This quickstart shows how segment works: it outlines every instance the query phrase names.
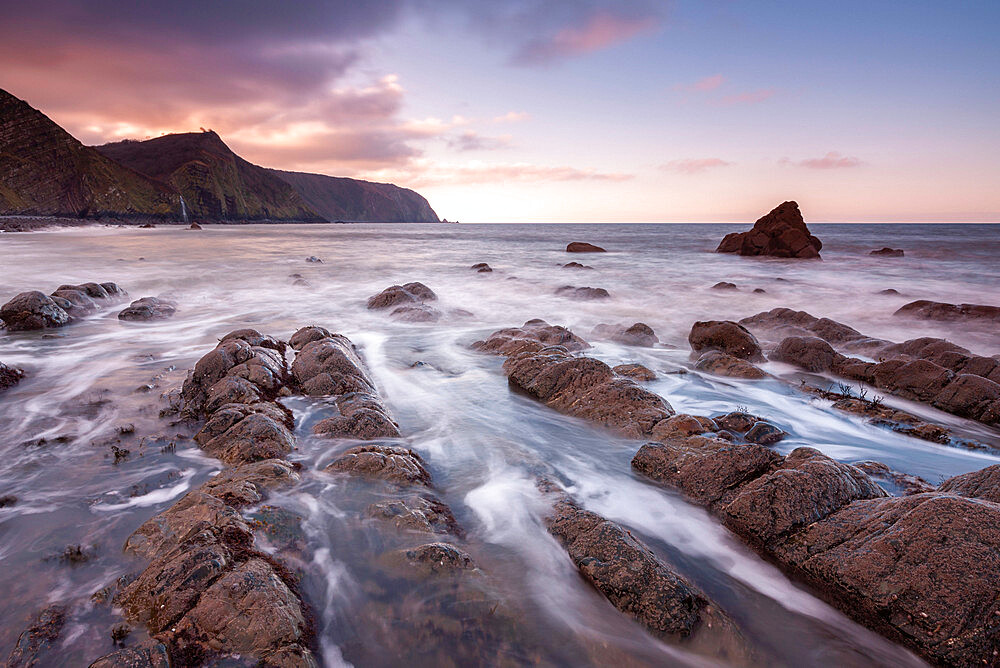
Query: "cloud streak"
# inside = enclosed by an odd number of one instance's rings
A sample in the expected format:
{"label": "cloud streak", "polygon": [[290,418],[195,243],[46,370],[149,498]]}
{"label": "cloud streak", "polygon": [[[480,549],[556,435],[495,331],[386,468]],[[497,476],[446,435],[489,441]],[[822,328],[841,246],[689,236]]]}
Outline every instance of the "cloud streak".
{"label": "cloud streak", "polygon": [[659,27],[659,20],[652,16],[629,17],[619,16],[607,11],[600,11],[587,16],[582,24],[563,27],[553,33],[527,42],[512,56],[512,63],[524,66],[542,65],[604,49],[654,30]]}
{"label": "cloud streak", "polygon": [[680,159],[671,161],[660,166],[662,170],[672,172],[684,174],[697,174],[714,169],[731,165],[733,163],[717,158],[702,158],[698,159]]}
{"label": "cloud streak", "polygon": [[782,158],[779,162],[782,164],[788,164],[811,169],[827,170],[834,169],[842,169],[859,167],[865,164],[859,158],[852,156],[846,156],[836,151],[832,151],[820,158],[805,159],[798,161],[793,161],[787,158]]}

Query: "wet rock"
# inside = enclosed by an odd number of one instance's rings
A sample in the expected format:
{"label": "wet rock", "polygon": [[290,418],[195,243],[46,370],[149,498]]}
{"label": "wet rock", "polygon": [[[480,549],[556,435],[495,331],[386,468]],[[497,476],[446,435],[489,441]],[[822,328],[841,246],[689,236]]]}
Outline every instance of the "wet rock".
{"label": "wet rock", "polygon": [[585,253],[606,252],[604,248],[585,242],[572,242],[567,245],[566,252]]}
{"label": "wet rock", "polygon": [[578,269],[586,269],[591,270],[594,268],[577,262],[570,262],[562,265],[563,268]]}
{"label": "wet rock", "polygon": [[192,222],[189,227],[188,229],[191,230],[202,230],[203,228],[200,224],[196,222]]}
{"label": "wet rock", "polygon": [[294,425],[290,411],[278,404],[270,402],[260,402],[252,404],[228,404],[221,406],[213,412],[200,431],[194,435],[194,439],[198,444],[203,445],[224,434],[231,428],[253,413],[259,413],[267,416],[276,423],[284,425],[288,429],[292,429]]}
{"label": "wet rock", "polygon": [[1000,384],[977,375],[963,374],[956,377],[934,397],[932,404],[937,408],[961,416],[977,420],[989,424],[1000,424]]}
{"label": "wet rock", "polygon": [[765,294],[766,290],[762,288],[755,288],[752,292],[755,294]]}
{"label": "wet rock", "polygon": [[405,304],[394,309],[390,314],[393,318],[404,321],[411,322],[437,322],[443,315],[439,310],[429,305],[420,303],[422,304]]}
{"label": "wet rock", "polygon": [[90,665],[89,668],[172,668],[166,646],[161,643],[148,643],[147,646],[121,648],[100,658]]}
{"label": "wet rock", "polygon": [[783,339],[776,349],[770,353],[769,360],[791,364],[813,372],[823,372],[831,370],[837,360],[842,357],[823,339],[816,337],[809,337],[794,336]]}
{"label": "wet rock", "polygon": [[16,505],[18,500],[16,496],[8,494],[0,496],[0,508],[10,507]]}
{"label": "wet rock", "polygon": [[554,291],[556,295],[576,300],[585,301],[610,298],[610,294],[606,289],[590,287],[579,287],[567,285],[558,288]]}
{"label": "wet rock", "polygon": [[449,507],[434,496],[422,495],[390,500],[372,504],[368,507],[367,512],[370,517],[390,522],[399,530],[430,533],[451,534],[461,537],[463,533]]}
{"label": "wet rock", "polygon": [[980,322],[986,324],[1000,322],[1000,307],[995,306],[972,304],[954,304],[922,300],[918,300],[909,303],[898,309],[893,315],[898,316],[904,316],[929,320],[965,322]]}
{"label": "wet rock", "polygon": [[149,558],[155,558],[176,549],[186,538],[203,530],[220,530],[228,529],[250,533],[251,529],[237,509],[229,505],[225,501],[199,489],[188,493],[176,503],[143,524],[127,540],[124,549],[126,553]]}
{"label": "wet rock", "polygon": [[713,349],[721,351],[738,358],[753,361],[763,361],[760,344],[754,336],[746,328],[739,324],[731,321],[701,321],[693,324],[688,340],[693,350],[697,352]]}
{"label": "wet rock", "polygon": [[883,463],[869,460],[851,463],[853,466],[863,471],[879,483],[883,488],[892,493],[894,488],[899,491],[897,495],[907,495],[934,491],[935,487],[918,476],[907,474],[891,469]]}
{"label": "wet rock", "polygon": [[471,266],[470,269],[477,271],[477,273],[490,273],[494,270],[486,263],[484,262],[482,263],[478,263]]}
{"label": "wet rock", "polygon": [[982,469],[953,477],[946,480],[938,487],[939,491],[970,498],[976,498],[1000,504],[1000,465],[993,465]]}
{"label": "wet rock", "polygon": [[775,334],[780,338],[790,336],[816,336],[834,345],[849,344],[856,347],[863,346],[869,348],[882,346],[889,342],[872,339],[845,324],[826,318],[818,318],[804,311],[796,311],[786,308],[777,308],[739,320],[741,324],[756,332],[763,332]]}
{"label": "wet rock", "polygon": [[133,302],[118,314],[118,319],[129,321],[145,321],[171,318],[176,313],[177,303],[171,300],[154,297],[144,297]]}
{"label": "wet rock", "polygon": [[656,373],[641,364],[633,363],[630,364],[624,364],[615,366],[612,370],[617,374],[623,376],[639,381],[651,381],[656,379]]}
{"label": "wet rock", "polygon": [[97,302],[86,293],[71,286],[63,286],[52,293],[51,296],[54,301],[69,314],[71,318],[78,318],[96,312],[99,308]]}
{"label": "wet rock", "polygon": [[710,418],[685,414],[678,414],[656,424],[651,433],[653,440],[661,441],[708,432],[714,432],[719,430],[718,424]]}
{"label": "wet rock", "polygon": [[868,475],[856,468],[833,460],[813,448],[801,447],[794,450],[772,471],[743,485],[722,512],[724,523],[740,535],[764,545],[799,528],[819,521],[855,500],[878,498],[888,496]]}
{"label": "wet rock", "polygon": [[654,480],[680,489],[699,504],[711,507],[729,502],[742,485],[757,478],[781,462],[780,455],[760,445],[752,443],[735,443],[720,438],[697,435],[668,437],[661,442],[644,444],[632,459],[632,468]]}
{"label": "wet rock", "polygon": [[695,369],[722,376],[749,379],[760,379],[769,376],[766,372],[747,361],[717,350],[710,350],[700,356],[695,365]]}
{"label": "wet rock", "polygon": [[185,412],[192,417],[202,417],[205,412],[205,405],[216,384],[228,376],[238,377],[253,383],[263,396],[273,397],[287,378],[287,366],[283,356],[284,344],[253,330],[239,330],[224,337],[216,347],[199,360],[184,382],[181,394]]}
{"label": "wet rock", "polygon": [[551,325],[540,319],[527,321],[522,327],[501,329],[490,335],[486,340],[473,343],[472,349],[508,356],[524,352],[536,352],[550,346],[559,346],[569,352],[576,352],[589,348],[591,345],[566,328],[558,325]]}
{"label": "wet rock", "polygon": [[323,260],[315,256],[309,256],[304,260],[308,263],[321,263],[324,261]]}
{"label": "wet rock", "polygon": [[327,472],[341,472],[364,477],[382,479],[397,483],[414,484],[428,484],[431,476],[424,467],[423,461],[418,454],[409,449],[397,446],[375,445],[367,445],[350,448],[323,470]]}
{"label": "wet rock", "polygon": [[25,376],[23,370],[17,367],[9,366],[0,361],[0,393],[16,384]]}
{"label": "wet rock", "polygon": [[739,289],[736,284],[730,282],[726,282],[722,281],[724,282],[719,282],[710,287],[712,288],[710,289],[728,291],[734,291]]}
{"label": "wet rock", "polygon": [[927,402],[935,398],[951,381],[954,376],[952,372],[927,360],[906,361],[902,359],[893,359],[877,364],[872,370],[872,375],[878,387],[908,399]]}
{"label": "wet rock", "polygon": [[623,325],[598,324],[592,331],[592,335],[597,338],[609,339],[625,345],[644,347],[652,347],[657,345],[659,341],[653,329],[644,323],[638,322],[627,327]]}
{"label": "wet rock", "polygon": [[252,413],[221,434],[202,444],[204,450],[229,465],[234,465],[284,457],[294,449],[294,439],[288,427],[269,416],[261,413]]}
{"label": "wet rock", "polygon": [[623,527],[596,514],[582,509],[567,498],[554,503],[553,512],[545,520],[548,530],[565,548],[582,575],[618,609],[632,617],[656,635],[676,639],[688,638],[698,631],[714,627],[716,634],[735,634],[734,626],[698,589],[674,570]]}
{"label": "wet rock", "polygon": [[7,660],[6,667],[11,668],[27,668],[38,665],[38,655],[51,646],[58,638],[66,619],[66,609],[60,605],[53,605],[44,609],[33,619],[31,623],[19,636]]}
{"label": "wet rock", "polygon": [[632,380],[615,375],[611,368],[599,360],[585,357],[571,357],[561,352],[521,353],[506,360],[502,368],[511,384],[559,412],[587,419],[630,437],[637,438],[650,433],[655,424],[673,414],[671,407],[659,396],[640,387]]}
{"label": "wet rock", "polygon": [[311,341],[300,348],[291,367],[291,373],[305,394],[312,396],[339,395],[354,392],[376,393],[374,383],[368,375],[357,351],[348,338],[338,334],[328,337]]}
{"label": "wet rock", "polygon": [[746,432],[761,419],[755,415],[741,411],[733,411],[715,419],[720,427],[742,434]]}
{"label": "wet rock", "polygon": [[22,292],[0,307],[0,318],[5,324],[8,331],[21,331],[51,328],[65,326],[70,320],[69,314],[50,297],[39,291]]}
{"label": "wet rock", "polygon": [[435,542],[408,549],[399,550],[387,555],[386,561],[397,566],[403,566],[412,571],[412,574],[425,578],[433,576],[450,575],[476,570],[476,566],[471,556],[451,544],[440,542]]}
{"label": "wet rock", "polygon": [[419,282],[413,282],[402,285],[394,285],[387,288],[380,293],[369,298],[367,305],[367,309],[383,309],[408,303],[420,303],[437,300],[437,296],[431,289]]}
{"label": "wet rock", "polygon": [[905,252],[901,249],[895,249],[888,247],[884,247],[877,250],[873,250],[869,252],[869,255],[877,256],[890,257],[903,257]]}
{"label": "wet rock", "polygon": [[811,235],[804,222],[797,203],[793,201],[786,201],[755,222],[752,229],[746,232],[727,234],[715,252],[732,253],[748,256],[764,255],[787,258],[819,258],[822,245],[819,239]]}
{"label": "wet rock", "polygon": [[316,326],[309,326],[300,329],[292,335],[289,341],[289,345],[296,351],[301,350],[306,344],[326,338],[332,338],[334,335],[328,330],[322,327]]}
{"label": "wet rock", "polygon": [[291,486],[301,479],[290,462],[275,459],[245,464],[235,468],[227,469],[210,479],[200,487],[202,491],[235,508],[240,508],[258,504],[267,498],[268,491]]}
{"label": "wet rock", "polygon": [[887,295],[900,295],[899,291],[896,290],[892,288],[888,288],[880,291],[876,294]]}
{"label": "wet rock", "polygon": [[746,432],[745,437],[748,441],[762,445],[772,445],[782,440],[788,434],[774,425],[764,421],[758,421]]}
{"label": "wet rock", "polygon": [[400,436],[398,426],[393,420],[379,398],[373,395],[358,394],[352,394],[350,399],[338,401],[338,405],[341,415],[321,420],[313,428],[314,433],[332,438],[349,438],[363,440],[373,440],[383,438],[396,438]]}

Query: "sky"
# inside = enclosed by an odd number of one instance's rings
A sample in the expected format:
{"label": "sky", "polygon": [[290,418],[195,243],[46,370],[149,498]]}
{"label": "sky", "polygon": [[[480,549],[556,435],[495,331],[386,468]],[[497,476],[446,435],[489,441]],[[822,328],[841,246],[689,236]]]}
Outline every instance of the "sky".
{"label": "sky", "polygon": [[456,0],[218,1],[0,0],[0,87],[31,103],[88,145],[213,128],[239,155],[264,166],[391,182],[420,191],[442,217],[463,222],[576,222],[753,221],[784,200],[797,200],[807,221],[1000,221],[1000,2],[703,0],[525,0],[460,2]]}

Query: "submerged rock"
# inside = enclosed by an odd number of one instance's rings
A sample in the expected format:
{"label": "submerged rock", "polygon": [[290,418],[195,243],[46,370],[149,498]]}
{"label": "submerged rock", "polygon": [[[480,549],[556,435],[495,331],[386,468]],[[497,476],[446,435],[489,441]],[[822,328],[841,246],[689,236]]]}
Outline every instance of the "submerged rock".
{"label": "submerged rock", "polygon": [[954,304],[922,300],[917,300],[901,307],[892,315],[942,321],[996,323],[1000,321],[1000,307],[994,306],[974,304]]}
{"label": "submerged rock", "polygon": [[16,384],[25,376],[23,369],[16,367],[10,366],[0,362],[0,393]]}
{"label": "submerged rock", "polygon": [[118,319],[129,321],[146,321],[171,318],[175,313],[178,305],[172,300],[155,297],[143,297],[133,302],[118,314]]}
{"label": "submerged rock", "polygon": [[424,466],[423,461],[418,454],[411,450],[403,447],[382,445],[366,445],[352,448],[346,451],[334,461],[323,469],[327,472],[342,472],[364,477],[381,479],[404,484],[428,484],[431,478]]}
{"label": "submerged rock", "polygon": [[460,536],[464,534],[448,506],[432,495],[421,495],[384,501],[370,505],[366,511],[370,517],[390,522],[399,530],[430,533],[451,534]]}
{"label": "submerged rock", "polygon": [[585,242],[572,242],[567,245],[566,252],[585,253],[606,252],[604,248]]}
{"label": "submerged rock", "polygon": [[693,350],[697,352],[714,349],[719,350],[732,356],[741,359],[753,361],[763,361],[760,344],[754,336],[746,328],[739,324],[731,321],[701,321],[693,324],[688,340]]}
{"label": "submerged rock", "polygon": [[746,232],[728,234],[719,245],[716,252],[725,253],[736,253],[747,256],[764,255],[787,258],[819,258],[822,245],[819,239],[811,234],[805,224],[796,201],[786,201],[755,222],[752,229]]}
{"label": "submerged rock", "polygon": [[895,249],[888,247],[883,247],[883,248],[876,250],[869,251],[869,255],[888,257],[903,257],[905,252],[901,249]]}
{"label": "submerged rock", "polygon": [[469,268],[478,272],[476,273],[489,273],[494,272],[490,265],[484,262],[476,263]]}
{"label": "submerged rock", "polygon": [[724,282],[719,282],[710,287],[712,289],[717,290],[732,291],[739,290],[736,284],[730,282],[726,282],[722,281]]}
{"label": "submerged rock", "polygon": [[575,262],[570,262],[562,265],[563,268],[578,269],[584,269],[591,270],[594,268],[589,266],[573,261]]}
{"label": "submerged rock", "polygon": [[65,623],[66,617],[66,609],[60,605],[52,605],[40,611],[30,624],[19,636],[5,664],[9,668],[28,668],[39,665],[38,655],[53,645],[58,638]]}
{"label": "submerged rock", "polygon": [[653,329],[644,323],[638,322],[630,326],[602,324],[596,325],[592,331],[593,337],[609,339],[626,345],[644,347],[652,347],[657,345],[659,341]]}
{"label": "submerged rock", "polygon": [[554,291],[556,295],[566,297],[577,300],[592,300],[609,298],[610,294],[606,289],[590,287],[578,287],[567,285],[558,288]]}

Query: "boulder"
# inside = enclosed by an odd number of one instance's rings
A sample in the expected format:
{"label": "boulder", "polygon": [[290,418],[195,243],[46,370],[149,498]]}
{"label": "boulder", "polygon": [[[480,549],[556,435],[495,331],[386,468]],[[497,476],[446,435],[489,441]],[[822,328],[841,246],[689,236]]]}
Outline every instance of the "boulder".
{"label": "boulder", "polygon": [[9,331],[24,331],[60,327],[66,325],[70,320],[69,314],[50,297],[39,291],[30,291],[18,294],[0,308],[0,317]]}
{"label": "boulder", "polygon": [[977,375],[961,374],[948,383],[932,400],[932,405],[944,411],[990,424],[1000,424],[1000,384]]}
{"label": "boulder", "polygon": [[929,320],[965,322],[979,322],[987,324],[1000,322],[1000,307],[995,306],[972,304],[954,304],[922,300],[917,300],[901,307],[892,315],[899,316],[904,316]]}
{"label": "boulder", "polygon": [[901,249],[895,249],[888,247],[884,247],[877,250],[870,251],[869,255],[877,256],[890,257],[903,257],[905,252]]}
{"label": "boulder", "polygon": [[700,321],[693,324],[688,340],[693,350],[697,352],[705,350],[719,350],[738,358],[753,361],[764,361],[759,342],[746,328],[739,324],[731,321]]}
{"label": "boulder", "polygon": [[710,288],[716,290],[732,291],[739,290],[736,284],[729,282],[722,281],[715,284]]}
{"label": "boulder", "polygon": [[477,271],[477,273],[491,273],[493,270],[487,263],[483,262],[482,263],[478,263],[471,266],[470,269]]}
{"label": "boulder", "polygon": [[573,261],[575,262],[570,262],[562,265],[563,268],[578,269],[584,269],[591,270],[594,268],[589,266]]}
{"label": "boulder", "polygon": [[191,230],[202,230],[203,228],[200,224],[196,222],[192,222],[189,227],[188,229]]}
{"label": "boulder", "polygon": [[823,339],[816,337],[807,337],[794,336],[783,339],[776,349],[770,353],[769,360],[791,364],[812,372],[825,372],[831,370],[838,359],[844,357],[838,353]]}
{"label": "boulder", "polygon": [[769,376],[766,372],[749,362],[718,350],[709,350],[701,355],[695,364],[695,369],[721,376],[748,379],[760,379]]}
{"label": "boulder", "polygon": [[590,287],[578,287],[567,285],[558,288],[554,291],[556,295],[566,297],[571,299],[585,301],[610,298],[610,294],[606,289]]}
{"label": "boulder", "polygon": [[640,381],[651,381],[656,379],[656,373],[641,364],[634,363],[628,364],[617,365],[612,369],[616,374]]}
{"label": "boulder", "polygon": [[609,339],[625,345],[644,347],[652,347],[660,343],[652,328],[644,323],[638,322],[630,326],[620,325],[598,324],[592,331],[592,335],[597,338]]}
{"label": "boulder", "polygon": [[907,495],[934,491],[935,487],[918,476],[907,474],[891,469],[883,463],[870,460],[851,462],[853,466],[865,472],[885,490],[896,495]]}
{"label": "boulder", "polygon": [[389,500],[371,504],[366,511],[370,517],[392,523],[398,530],[443,534],[453,534],[461,537],[463,533],[449,507],[434,496],[427,494]]}
{"label": "boulder", "polygon": [[755,222],[752,229],[746,232],[727,234],[715,252],[732,253],[748,256],[756,256],[763,255],[786,258],[819,258],[822,245],[819,239],[811,235],[804,222],[797,203],[793,201],[786,201]]}
{"label": "boulder", "polygon": [[664,441],[680,437],[686,437],[692,435],[718,431],[719,427],[715,421],[707,417],[684,414],[677,414],[656,424],[651,433],[651,437],[657,441]]}
{"label": "boulder", "polygon": [[299,350],[291,366],[291,374],[304,393],[311,396],[343,395],[353,392],[363,392],[369,394],[376,394],[374,382],[369,376],[357,351],[348,338],[338,334],[312,341],[302,346]]}
{"label": "boulder", "polygon": [[2,392],[10,387],[17,384],[25,375],[23,370],[17,367],[10,366],[0,362],[0,392]]}
{"label": "boulder", "polygon": [[431,477],[424,466],[423,461],[418,454],[404,447],[381,445],[367,445],[351,448],[323,469],[327,472],[341,472],[368,478],[380,479],[401,484],[428,484]]}
{"label": "boulder", "polygon": [[393,421],[378,396],[355,393],[347,399],[338,399],[338,405],[341,415],[320,420],[313,428],[313,433],[332,438],[346,438],[362,440],[372,440],[384,438],[396,438],[400,436],[398,425]]}
{"label": "boulder", "polygon": [[170,658],[165,644],[149,642],[141,646],[121,648],[100,658],[91,664],[88,668],[171,668]]}
{"label": "boulder", "polygon": [[879,388],[911,400],[929,402],[939,395],[954,377],[954,373],[932,362],[920,359],[911,361],[896,358],[876,364],[872,370],[874,381]]}
{"label": "boulder", "polygon": [[585,253],[606,252],[604,248],[585,242],[572,242],[567,245],[566,252]]}
{"label": "boulder", "polygon": [[749,429],[761,419],[744,411],[732,411],[730,413],[714,418],[715,422],[724,429],[741,434],[751,430]]}
{"label": "boulder", "polygon": [[566,328],[558,325],[550,325],[543,320],[535,319],[526,322],[522,327],[501,329],[493,333],[485,340],[473,343],[471,347],[476,350],[508,356],[524,352],[536,352],[551,346],[558,346],[569,352],[576,352],[589,348],[591,345]]}
{"label": "boulder", "polygon": [[442,316],[441,311],[427,304],[419,303],[417,304],[404,304],[395,308],[390,314],[393,318],[403,321],[410,322],[437,322]]}
{"label": "boulder", "polygon": [[953,477],[946,480],[938,487],[938,491],[957,495],[969,498],[981,499],[1000,504],[1000,465],[993,465],[982,469]]}
{"label": "boulder", "polygon": [[402,285],[394,285],[369,298],[367,305],[367,309],[383,309],[409,303],[420,303],[437,300],[436,294],[424,284],[417,282],[413,282]]}
{"label": "boulder", "polygon": [[154,297],[143,297],[133,302],[118,314],[118,319],[128,321],[145,321],[171,318],[176,313],[177,303],[171,300]]}
{"label": "boulder", "polygon": [[761,420],[756,422],[745,434],[746,441],[763,445],[772,445],[782,440],[788,434],[773,424]]}

